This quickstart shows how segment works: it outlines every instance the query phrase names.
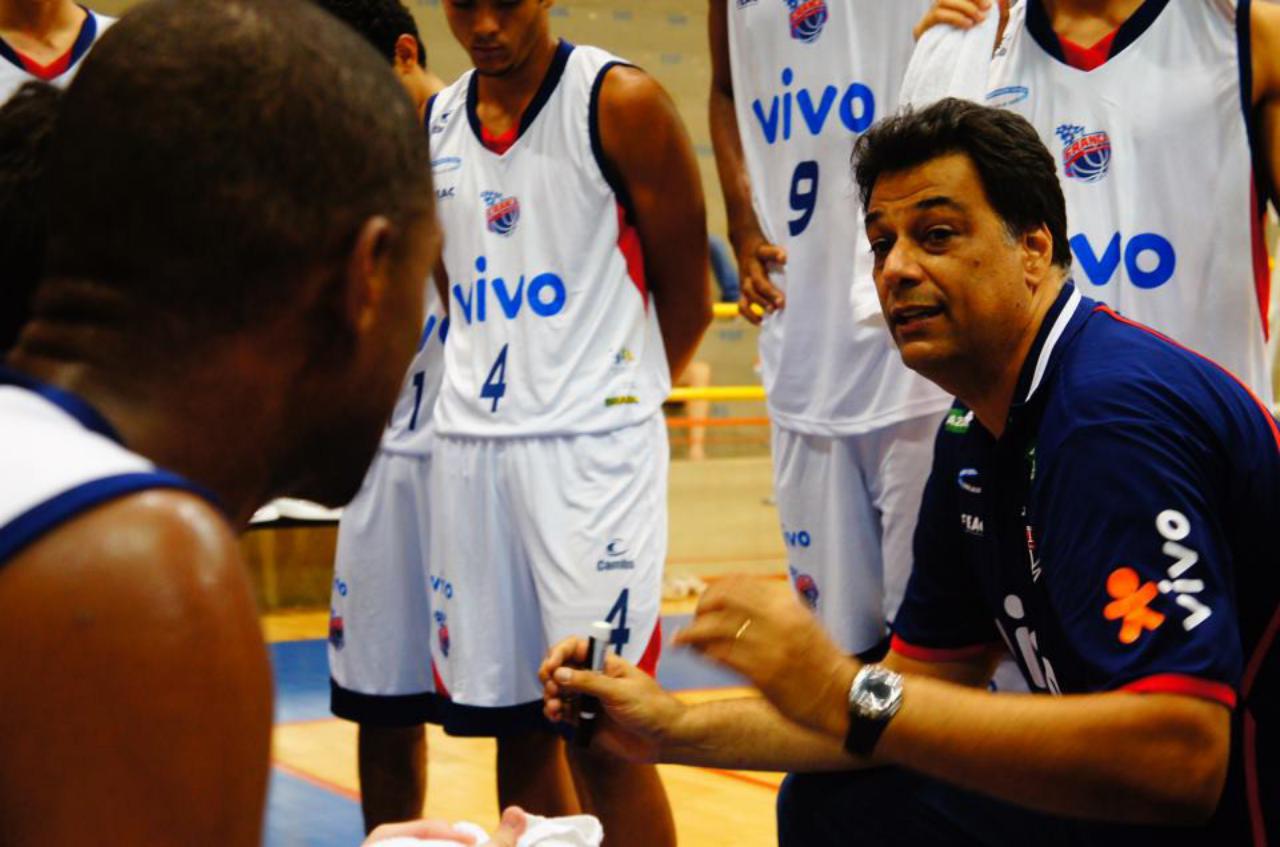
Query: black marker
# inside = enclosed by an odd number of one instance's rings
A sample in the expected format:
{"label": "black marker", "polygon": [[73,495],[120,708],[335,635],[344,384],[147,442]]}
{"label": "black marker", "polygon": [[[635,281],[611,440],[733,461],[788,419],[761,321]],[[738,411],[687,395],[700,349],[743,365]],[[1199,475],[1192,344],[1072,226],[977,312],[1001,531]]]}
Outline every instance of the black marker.
{"label": "black marker", "polygon": [[[597,621],[591,625],[591,633],[588,638],[588,649],[586,665],[592,672],[603,673],[613,627],[609,623]],[[579,701],[578,716],[578,725],[574,737],[575,746],[586,747],[589,743],[594,730],[595,722],[601,708],[598,698],[588,695],[582,695]]]}

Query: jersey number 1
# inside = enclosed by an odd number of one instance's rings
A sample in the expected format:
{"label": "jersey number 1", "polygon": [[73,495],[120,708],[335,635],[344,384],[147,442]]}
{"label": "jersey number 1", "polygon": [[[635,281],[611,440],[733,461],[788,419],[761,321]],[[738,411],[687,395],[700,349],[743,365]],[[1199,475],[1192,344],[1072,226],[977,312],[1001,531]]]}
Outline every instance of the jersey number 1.
{"label": "jersey number 1", "polygon": [[508,349],[509,345],[504,344],[492,366],[480,393],[480,398],[492,400],[491,413],[496,413],[499,402],[506,392],[505,372]]}

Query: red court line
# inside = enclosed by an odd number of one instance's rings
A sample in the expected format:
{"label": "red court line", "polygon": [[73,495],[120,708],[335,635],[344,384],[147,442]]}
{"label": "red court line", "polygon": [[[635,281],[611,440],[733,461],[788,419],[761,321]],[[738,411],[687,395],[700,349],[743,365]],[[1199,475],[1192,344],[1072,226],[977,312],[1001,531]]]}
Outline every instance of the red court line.
{"label": "red court line", "polygon": [[[280,771],[320,789],[334,793],[357,802],[361,800],[360,793],[333,782],[277,760],[273,759],[272,766]],[[314,723],[314,720],[301,723]]]}
{"label": "red court line", "polygon": [[739,781],[759,787],[763,787],[768,789],[775,793],[779,791],[779,786],[766,780],[743,773],[712,768],[697,768],[708,773]]}

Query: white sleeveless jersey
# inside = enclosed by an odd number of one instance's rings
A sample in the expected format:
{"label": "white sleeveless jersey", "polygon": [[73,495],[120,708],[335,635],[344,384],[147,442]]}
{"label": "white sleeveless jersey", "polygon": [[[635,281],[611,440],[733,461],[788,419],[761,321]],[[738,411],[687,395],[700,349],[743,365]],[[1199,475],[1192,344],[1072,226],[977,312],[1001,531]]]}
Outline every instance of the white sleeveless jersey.
{"label": "white sleeveless jersey", "polygon": [[619,61],[602,50],[561,44],[547,77],[524,115],[517,140],[503,156],[484,146],[475,110],[477,77],[470,71],[434,99],[428,112],[438,211],[444,232],[444,263],[450,282],[450,326],[444,377],[436,407],[436,428],[442,434],[483,437],[540,436],[602,432],[637,423],[657,412],[670,390],[669,370],[656,318],[647,293],[638,235],[628,222],[624,186],[606,169],[596,125],[596,102],[604,72]]}
{"label": "white sleeveless jersey", "polygon": [[434,280],[428,279],[424,296],[425,316],[417,350],[408,370],[399,396],[381,442],[381,449],[388,452],[423,456],[430,453],[433,428],[432,417],[443,375],[444,361],[444,344],[449,332],[450,320],[445,314]]}
{"label": "white sleeveless jersey", "polygon": [[912,26],[931,4],[928,0],[720,0],[726,3],[735,107],[756,213],[766,239],[787,249],[787,266],[771,278],[786,294],[786,308],[765,319],[759,339],[763,373],[771,417],[782,427],[811,434],[836,435],[855,434],[946,407],[947,401],[941,391],[905,368],[884,324],[871,277],[873,261],[863,228],[860,204],[852,178],[850,157],[855,139],[896,107],[900,85],[913,49]]}
{"label": "white sleeveless jersey", "polygon": [[1272,394],[1265,342],[1269,280],[1246,111],[1250,93],[1241,82],[1250,73],[1248,0],[1173,0],[1166,5],[1150,0],[1128,25],[1137,36],[1099,68],[1084,73],[1053,57],[1056,41],[1040,2],[1029,2],[1025,24],[1005,39],[992,62],[989,101],[1028,117],[1055,158],[1066,197],[1076,283],[1086,295],[1104,300],[1122,314],[1165,333],[1225,366],[1269,403]]}
{"label": "white sleeveless jersey", "polygon": [[[64,89],[75,76],[85,55],[107,28],[115,22],[114,18],[88,11],[87,17],[71,50],[67,67],[56,75],[44,80],[48,83]],[[23,83],[43,79],[26,69],[20,56],[0,38],[0,104],[8,100]]]}
{"label": "white sleeveless jersey", "polygon": [[0,442],[5,445],[0,457],[0,566],[49,531],[96,506],[114,498],[152,488],[184,488],[208,496],[178,476],[157,470],[150,462],[121,446],[109,424],[79,398],[8,371],[0,371]]}

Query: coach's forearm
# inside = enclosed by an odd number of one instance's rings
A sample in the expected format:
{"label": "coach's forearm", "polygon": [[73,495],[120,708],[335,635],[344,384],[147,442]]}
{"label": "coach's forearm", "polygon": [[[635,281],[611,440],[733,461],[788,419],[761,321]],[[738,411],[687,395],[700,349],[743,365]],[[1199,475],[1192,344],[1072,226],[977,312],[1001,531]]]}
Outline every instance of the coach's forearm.
{"label": "coach's forearm", "polygon": [[761,697],[702,703],[688,706],[660,745],[659,760],[665,763],[748,770],[766,770],[796,772],[848,770],[866,766],[844,752],[842,743],[790,722]]}
{"label": "coach's forearm", "polygon": [[[1229,713],[1222,705],[1178,695],[1119,692],[1058,697],[1043,695],[993,694],[918,676],[907,676],[902,707],[883,735],[876,750],[876,762],[904,767],[1035,810],[1058,815],[1135,823],[1185,824],[1203,821],[1215,808],[1224,783],[1229,751]],[[827,737],[842,737],[847,727],[847,706],[832,702]]]}

